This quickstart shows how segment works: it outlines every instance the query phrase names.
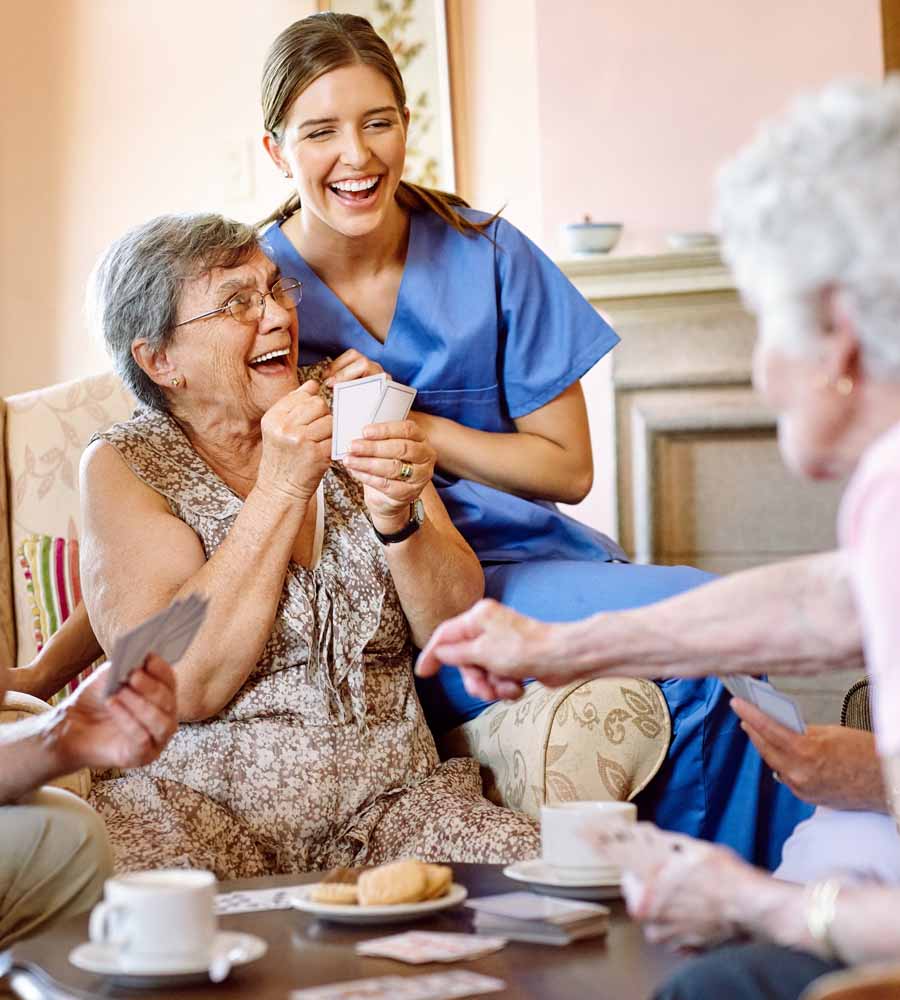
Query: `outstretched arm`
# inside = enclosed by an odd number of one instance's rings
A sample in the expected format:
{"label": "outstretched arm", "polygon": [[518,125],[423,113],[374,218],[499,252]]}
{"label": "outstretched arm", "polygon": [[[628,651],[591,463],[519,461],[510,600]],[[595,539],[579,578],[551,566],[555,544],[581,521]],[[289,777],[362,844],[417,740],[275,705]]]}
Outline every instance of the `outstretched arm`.
{"label": "outstretched arm", "polygon": [[[46,782],[81,768],[130,767],[143,765],[155,759],[176,729],[174,674],[169,664],[155,655],[150,655],[142,667],[133,673],[126,684],[112,697],[106,698],[103,693],[108,667],[102,668],[55,710],[0,728],[0,805],[14,801]],[[0,677],[0,696],[6,679]]]}
{"label": "outstretched arm", "polygon": [[627,611],[602,613],[572,624],[545,624],[526,618],[492,601],[482,601],[464,614],[441,625],[423,651],[416,669],[421,676],[434,674],[442,662],[461,666],[468,691],[484,698],[511,697],[508,683],[519,684],[529,676],[553,685],[580,678],[609,675],[656,678],[747,673],[812,673],[863,666],[861,637],[844,553],[835,551],[740,572],[652,605]]}

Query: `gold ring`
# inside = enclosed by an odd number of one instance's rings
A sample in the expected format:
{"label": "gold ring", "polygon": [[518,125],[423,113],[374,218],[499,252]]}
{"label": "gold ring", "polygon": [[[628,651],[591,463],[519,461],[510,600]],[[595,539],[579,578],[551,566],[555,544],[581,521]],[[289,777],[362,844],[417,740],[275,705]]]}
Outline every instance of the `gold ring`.
{"label": "gold ring", "polygon": [[403,462],[401,465],[400,470],[397,478],[402,481],[406,481],[411,478],[413,471],[413,467],[411,464]]}

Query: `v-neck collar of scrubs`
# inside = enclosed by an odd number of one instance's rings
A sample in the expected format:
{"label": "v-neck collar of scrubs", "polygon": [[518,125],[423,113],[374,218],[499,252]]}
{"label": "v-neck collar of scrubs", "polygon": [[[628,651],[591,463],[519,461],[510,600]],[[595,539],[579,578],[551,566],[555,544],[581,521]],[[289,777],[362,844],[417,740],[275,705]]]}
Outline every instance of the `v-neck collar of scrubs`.
{"label": "v-neck collar of scrubs", "polygon": [[390,324],[383,342],[366,327],[340,297],[309,265],[283,230],[280,221],[265,234],[265,239],[271,241],[273,237],[281,242],[283,248],[294,262],[298,273],[294,274],[303,284],[316,283],[326,297],[330,297],[355,332],[355,338],[360,342],[355,346],[367,357],[378,358],[386,351],[390,342],[396,338],[398,321],[411,273],[408,261],[415,260],[416,244],[420,227],[417,220],[421,213],[409,211],[409,232],[405,259]]}

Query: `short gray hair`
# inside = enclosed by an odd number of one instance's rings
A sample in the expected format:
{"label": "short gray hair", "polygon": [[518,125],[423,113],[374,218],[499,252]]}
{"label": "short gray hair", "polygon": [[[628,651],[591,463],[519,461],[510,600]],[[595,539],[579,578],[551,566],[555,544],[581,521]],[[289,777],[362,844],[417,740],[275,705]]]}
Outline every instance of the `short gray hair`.
{"label": "short gray hair", "polygon": [[795,353],[814,353],[819,343],[818,311],[821,291],[832,286],[842,289],[859,336],[865,370],[878,377],[900,378],[900,75],[881,83],[847,82],[831,84],[820,93],[799,98],[785,115],[764,126],[754,141],[720,172],[718,218],[724,255],[748,304],[760,314],[762,336]]}
{"label": "short gray hair", "polygon": [[229,268],[243,264],[260,248],[255,228],[215,214],[159,216],[131,230],[117,240],[103,253],[91,276],[88,292],[88,312],[92,326],[101,333],[116,372],[138,400],[148,406],[165,411],[169,409],[164,392],[136,363],[130,350],[137,339],[145,339],[153,350],[163,350],[172,339],[176,312],[183,284],[218,267]]}

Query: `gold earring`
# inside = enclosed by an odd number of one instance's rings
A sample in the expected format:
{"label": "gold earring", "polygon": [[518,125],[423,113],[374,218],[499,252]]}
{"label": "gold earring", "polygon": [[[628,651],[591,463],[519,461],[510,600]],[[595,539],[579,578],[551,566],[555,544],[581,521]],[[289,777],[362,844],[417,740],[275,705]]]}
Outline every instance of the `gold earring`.
{"label": "gold earring", "polygon": [[177,388],[181,383],[181,381],[180,377],[175,377],[170,380],[172,386]]}
{"label": "gold earring", "polygon": [[838,378],[835,384],[835,389],[838,394],[845,397],[850,395],[854,388],[854,382],[851,377],[846,375]]}

